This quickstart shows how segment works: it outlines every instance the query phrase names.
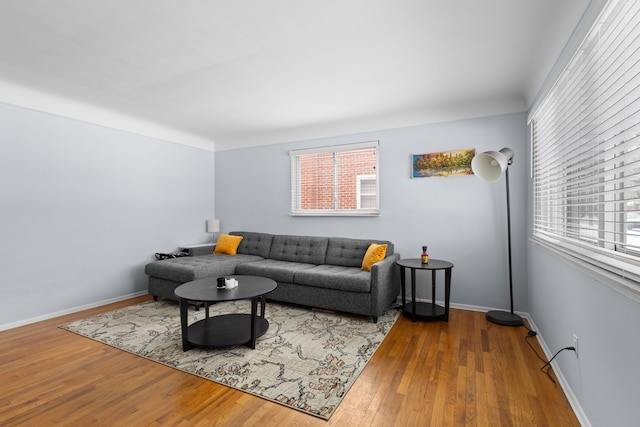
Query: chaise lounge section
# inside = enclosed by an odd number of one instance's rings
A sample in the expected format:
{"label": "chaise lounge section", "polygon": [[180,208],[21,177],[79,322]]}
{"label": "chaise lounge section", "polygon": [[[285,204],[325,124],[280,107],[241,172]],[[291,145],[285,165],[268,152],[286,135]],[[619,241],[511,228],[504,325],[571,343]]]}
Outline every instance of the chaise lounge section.
{"label": "chaise lounge section", "polygon": [[[387,310],[400,292],[400,272],[396,262],[400,257],[394,250],[393,243],[388,241],[316,236],[279,235],[264,233],[237,231],[228,234],[243,237],[235,255],[219,254],[207,254],[157,261],[147,264],[145,271],[149,278],[149,293],[155,297],[175,299],[174,289],[182,283],[207,277],[216,277],[234,274],[256,275],[270,278],[276,281],[279,287],[267,296],[272,300],[368,316],[374,321]],[[371,243],[387,245],[384,259],[374,263],[368,272],[360,267]]]}

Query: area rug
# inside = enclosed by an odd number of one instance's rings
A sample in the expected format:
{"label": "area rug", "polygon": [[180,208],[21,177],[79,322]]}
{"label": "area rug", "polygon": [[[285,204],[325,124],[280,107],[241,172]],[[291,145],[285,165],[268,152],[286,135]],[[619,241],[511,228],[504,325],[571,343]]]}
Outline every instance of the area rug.
{"label": "area rug", "polygon": [[[225,349],[195,348],[183,353],[182,347],[179,308],[176,303],[163,301],[150,301],[60,326],[64,329],[163,364],[287,406],[323,419],[329,419],[398,318],[398,310],[392,310],[379,317],[376,324],[363,317],[354,317],[269,302],[266,308],[266,318],[270,324],[268,332],[258,339],[254,350],[244,346],[238,346]],[[215,304],[210,307],[210,315],[233,313],[250,313],[250,301],[243,300]],[[205,317],[204,308],[197,311],[189,309],[189,324]]]}

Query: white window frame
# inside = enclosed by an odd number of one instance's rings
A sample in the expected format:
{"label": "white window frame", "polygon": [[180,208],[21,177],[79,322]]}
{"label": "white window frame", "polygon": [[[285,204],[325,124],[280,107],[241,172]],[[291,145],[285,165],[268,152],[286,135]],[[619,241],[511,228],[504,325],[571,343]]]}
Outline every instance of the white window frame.
{"label": "white window frame", "polygon": [[[290,215],[295,216],[376,216],[380,215],[380,193],[379,154],[378,156],[379,144],[378,140],[365,142],[298,150],[292,150],[289,152],[291,164],[291,208]],[[376,208],[360,208],[359,179],[357,182],[357,205],[356,209],[338,209],[334,207],[333,209],[303,209],[300,207],[301,203],[300,172],[300,157],[308,154],[329,153],[336,153],[346,151],[351,151],[375,148],[375,174],[367,175],[369,178],[376,177]],[[333,174],[334,183],[337,178],[337,171],[334,167]]]}
{"label": "white window frame", "polygon": [[639,215],[640,197],[640,5],[638,1],[612,0],[607,3],[598,19],[557,81],[529,117],[532,143],[533,217],[533,240],[542,245],[575,261],[601,276],[623,285],[625,293],[640,294],[640,242],[631,230],[630,214]]}

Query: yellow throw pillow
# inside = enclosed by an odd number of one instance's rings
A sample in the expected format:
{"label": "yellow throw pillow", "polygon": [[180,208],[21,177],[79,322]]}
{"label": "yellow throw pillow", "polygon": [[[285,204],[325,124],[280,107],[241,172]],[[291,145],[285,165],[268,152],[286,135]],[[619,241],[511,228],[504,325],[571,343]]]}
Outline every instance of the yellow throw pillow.
{"label": "yellow throw pillow", "polygon": [[373,264],[384,259],[386,254],[387,244],[379,244],[371,243],[365,254],[362,264],[362,270],[370,271]]}
{"label": "yellow throw pillow", "polygon": [[221,254],[236,255],[238,247],[244,236],[234,236],[225,234],[221,234],[217,242],[213,254]]}

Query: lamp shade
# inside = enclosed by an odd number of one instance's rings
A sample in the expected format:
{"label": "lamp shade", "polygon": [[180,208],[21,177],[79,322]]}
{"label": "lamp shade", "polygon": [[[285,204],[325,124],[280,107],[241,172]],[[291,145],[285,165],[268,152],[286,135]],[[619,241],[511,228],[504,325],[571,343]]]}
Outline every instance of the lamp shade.
{"label": "lamp shade", "polygon": [[475,175],[481,179],[486,181],[493,182],[497,181],[507,169],[508,165],[510,165],[513,157],[513,151],[508,148],[504,148],[499,151],[487,151],[477,155],[472,160],[471,167]]}
{"label": "lamp shade", "polygon": [[220,221],[216,219],[211,219],[207,220],[207,232],[213,233],[221,231],[220,230]]}

